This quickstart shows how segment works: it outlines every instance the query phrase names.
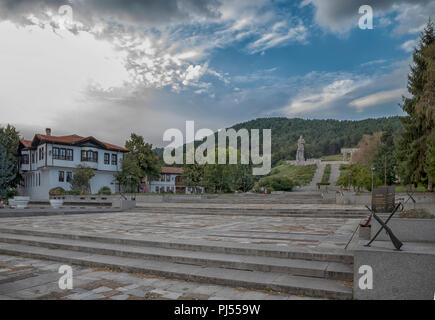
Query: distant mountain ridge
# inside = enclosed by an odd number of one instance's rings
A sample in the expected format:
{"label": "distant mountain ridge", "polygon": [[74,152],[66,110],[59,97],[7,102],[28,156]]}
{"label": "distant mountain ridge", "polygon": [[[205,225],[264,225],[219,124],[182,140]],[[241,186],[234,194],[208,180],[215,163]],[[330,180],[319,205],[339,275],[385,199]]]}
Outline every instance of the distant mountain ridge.
{"label": "distant mountain ridge", "polygon": [[[387,117],[359,120],[338,120],[330,119],[324,120],[277,117],[265,118],[260,118],[236,124],[231,127],[237,131],[242,128],[250,130],[255,129],[272,129],[272,163],[274,164],[283,159],[287,160],[295,158],[297,147],[297,141],[300,135],[303,135],[305,142],[305,158],[319,158],[324,155],[330,155],[339,154],[342,147],[356,147],[358,143],[364,134],[372,134],[378,131],[383,131],[389,126],[393,127],[394,132],[399,133],[402,129],[399,116]],[[156,148],[155,151],[162,160],[163,148]]]}

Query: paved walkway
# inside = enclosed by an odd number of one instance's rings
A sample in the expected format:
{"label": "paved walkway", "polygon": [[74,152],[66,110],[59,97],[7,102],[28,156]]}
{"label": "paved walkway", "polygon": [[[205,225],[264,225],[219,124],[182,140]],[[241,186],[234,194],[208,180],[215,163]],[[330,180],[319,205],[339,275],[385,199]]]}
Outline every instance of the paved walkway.
{"label": "paved walkway", "polygon": [[174,280],[143,274],[134,274],[73,266],[73,289],[60,290],[58,282],[62,274],[58,273],[61,263],[4,255],[0,255],[0,300],[30,299],[57,300],[176,300],[273,300],[304,300],[313,298],[295,296],[283,294],[229,287]]}

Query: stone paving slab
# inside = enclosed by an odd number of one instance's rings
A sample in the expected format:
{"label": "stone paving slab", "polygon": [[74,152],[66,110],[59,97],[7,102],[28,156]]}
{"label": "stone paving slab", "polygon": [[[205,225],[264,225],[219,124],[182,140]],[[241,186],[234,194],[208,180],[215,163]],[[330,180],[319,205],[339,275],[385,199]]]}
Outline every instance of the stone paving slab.
{"label": "stone paving slab", "polygon": [[321,246],[344,249],[350,240],[361,219],[354,218],[275,217],[253,216],[246,217],[240,216],[198,215],[179,214],[147,213],[139,212],[125,212],[106,214],[93,214],[70,216],[7,218],[2,219],[2,227],[11,228],[24,228],[33,230],[72,233],[87,233],[96,236],[127,236],[139,238],[148,238],[152,237],[169,241],[178,241],[191,240],[201,243],[209,241],[253,245],[264,245],[315,248]]}
{"label": "stone paving slab", "polygon": [[61,290],[58,286],[58,281],[61,275],[55,271],[49,271],[57,262],[2,255],[0,255],[0,265],[1,269],[13,270],[17,265],[33,269],[34,276],[27,280],[13,281],[13,277],[9,278],[6,270],[6,279],[12,280],[0,286],[1,290],[0,300],[30,299],[47,300],[121,300],[144,299],[196,300],[203,299],[229,299],[233,300],[244,299],[314,299],[307,297],[297,296],[256,290],[252,290],[215,285],[209,286],[199,283],[169,279],[143,274],[133,274],[73,266],[73,282],[74,288],[70,290]]}

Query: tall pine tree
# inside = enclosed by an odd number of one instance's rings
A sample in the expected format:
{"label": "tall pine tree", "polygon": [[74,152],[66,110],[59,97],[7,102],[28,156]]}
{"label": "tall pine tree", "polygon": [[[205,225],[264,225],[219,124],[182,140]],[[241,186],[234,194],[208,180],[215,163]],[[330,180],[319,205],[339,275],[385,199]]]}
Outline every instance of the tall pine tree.
{"label": "tall pine tree", "polygon": [[408,78],[408,90],[411,95],[409,98],[405,98],[401,107],[408,115],[401,118],[402,123],[404,130],[398,143],[397,157],[399,164],[399,174],[405,183],[412,183],[427,182],[430,189],[431,183],[428,179],[428,175],[425,169],[427,144],[434,124],[434,114],[430,111],[432,107],[430,100],[428,104],[428,96],[433,97],[434,93],[433,83],[431,83],[431,75],[433,75],[433,57],[431,57],[431,51],[435,41],[434,23],[430,19],[428,23],[420,37],[419,43],[415,49],[413,55],[413,63]]}

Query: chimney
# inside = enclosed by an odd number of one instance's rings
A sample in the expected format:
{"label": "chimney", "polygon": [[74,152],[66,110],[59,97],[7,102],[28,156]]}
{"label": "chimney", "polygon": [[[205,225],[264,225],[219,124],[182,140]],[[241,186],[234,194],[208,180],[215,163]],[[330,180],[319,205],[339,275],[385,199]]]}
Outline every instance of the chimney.
{"label": "chimney", "polygon": [[47,128],[45,129],[46,133],[47,136],[51,136],[51,128]]}

